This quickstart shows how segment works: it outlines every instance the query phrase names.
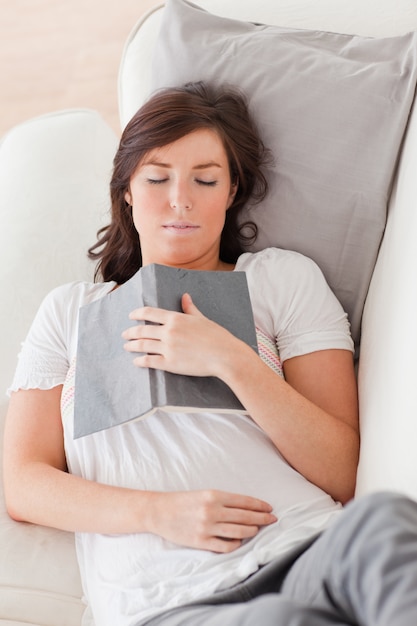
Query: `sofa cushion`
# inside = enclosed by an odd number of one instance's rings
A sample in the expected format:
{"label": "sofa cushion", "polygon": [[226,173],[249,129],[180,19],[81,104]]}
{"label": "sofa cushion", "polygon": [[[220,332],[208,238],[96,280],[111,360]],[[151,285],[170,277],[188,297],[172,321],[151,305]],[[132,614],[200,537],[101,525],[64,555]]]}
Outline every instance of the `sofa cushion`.
{"label": "sofa cushion", "polygon": [[[56,626],[56,620],[59,615],[61,626],[79,626],[85,607],[81,600],[82,592],[79,571],[76,558],[73,534],[35,525],[15,522],[7,514],[4,503],[2,482],[0,479],[0,542],[1,548],[0,571],[0,623],[7,619],[12,623],[36,624],[36,626]],[[0,446],[3,447],[2,436],[3,424],[0,420]]]}
{"label": "sofa cushion", "polygon": [[[309,2],[302,0],[263,0],[259,2],[247,0],[194,0],[197,4],[218,15],[242,20],[272,24],[300,29],[311,29],[345,33],[371,37],[389,37],[416,30],[417,13],[415,0],[401,0],[401,7],[397,0],[342,0],[316,0]],[[150,94],[150,85],[152,73],[152,57],[164,9],[162,2],[141,18],[132,29],[125,44],[119,70],[118,83],[119,116],[123,128],[139,107]]]}
{"label": "sofa cushion", "polygon": [[258,224],[259,234],[254,250],[276,245],[302,252],[317,262],[349,315],[355,342],[359,344],[362,309],[386,222],[386,210],[399,151],[414,95],[417,75],[417,34],[412,34],[382,39],[261,25],[216,16],[184,0],[167,0],[153,61],[153,89],[199,80],[237,85],[245,92],[266,143],[274,153],[277,165],[269,172],[270,194],[262,206],[248,209],[248,216]]}

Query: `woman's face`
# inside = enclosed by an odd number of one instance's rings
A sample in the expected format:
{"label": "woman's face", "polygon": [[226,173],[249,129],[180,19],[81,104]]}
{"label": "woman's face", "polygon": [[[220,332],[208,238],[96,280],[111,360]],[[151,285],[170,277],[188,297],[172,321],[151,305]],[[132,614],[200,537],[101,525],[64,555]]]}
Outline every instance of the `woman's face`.
{"label": "woman's face", "polygon": [[224,266],[219,260],[220,239],[225,220],[226,211],[232,204],[238,185],[232,184],[227,155],[222,142],[216,132],[209,129],[201,129],[189,134],[170,144],[149,152],[133,174],[125,199],[132,207],[133,220],[140,237],[143,264],[156,263],[191,269],[219,269]]}

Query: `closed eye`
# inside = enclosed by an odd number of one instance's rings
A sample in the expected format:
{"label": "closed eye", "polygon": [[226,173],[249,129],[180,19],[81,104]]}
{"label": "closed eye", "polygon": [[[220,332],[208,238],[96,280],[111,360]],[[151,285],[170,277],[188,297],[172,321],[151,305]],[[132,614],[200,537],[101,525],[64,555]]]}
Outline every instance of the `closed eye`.
{"label": "closed eye", "polygon": [[197,184],[206,186],[210,186],[213,187],[217,185],[217,181],[205,181],[198,179],[196,179]]}
{"label": "closed eye", "polygon": [[168,180],[167,178],[161,179],[155,179],[147,178],[147,182],[154,185],[161,184],[167,181]]}
{"label": "closed eye", "polygon": [[[212,181],[206,181],[199,179],[195,179],[195,181],[198,185],[207,186],[213,187],[217,185],[217,181],[216,180]],[[168,181],[168,178],[157,179],[153,178],[147,178],[147,182],[150,184],[155,185],[162,184],[167,181]]]}

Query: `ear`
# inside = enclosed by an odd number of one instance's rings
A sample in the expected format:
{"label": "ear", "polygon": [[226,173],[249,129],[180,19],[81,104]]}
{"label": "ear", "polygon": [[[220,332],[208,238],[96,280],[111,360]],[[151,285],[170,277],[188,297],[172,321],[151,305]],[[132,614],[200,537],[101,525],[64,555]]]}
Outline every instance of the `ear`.
{"label": "ear", "polygon": [[127,190],[124,197],[127,204],[132,205],[132,198],[131,194],[129,190]]}
{"label": "ear", "polygon": [[228,204],[227,208],[229,209],[233,202],[237,192],[239,184],[239,180],[236,176],[235,182],[232,182],[231,184],[229,198]]}

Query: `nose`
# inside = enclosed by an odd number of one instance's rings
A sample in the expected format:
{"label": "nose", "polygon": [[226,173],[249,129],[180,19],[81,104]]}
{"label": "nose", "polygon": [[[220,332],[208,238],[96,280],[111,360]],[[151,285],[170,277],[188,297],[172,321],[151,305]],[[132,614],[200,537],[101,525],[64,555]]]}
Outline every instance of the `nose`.
{"label": "nose", "polygon": [[192,208],[192,204],[191,195],[187,189],[187,185],[180,182],[177,182],[173,187],[171,195],[170,203],[170,207],[175,210],[189,210]]}

